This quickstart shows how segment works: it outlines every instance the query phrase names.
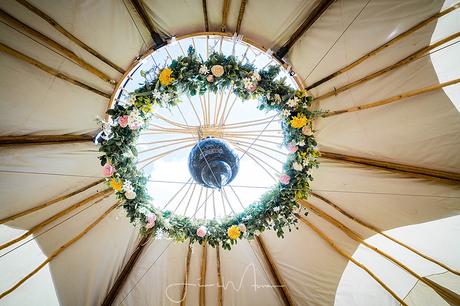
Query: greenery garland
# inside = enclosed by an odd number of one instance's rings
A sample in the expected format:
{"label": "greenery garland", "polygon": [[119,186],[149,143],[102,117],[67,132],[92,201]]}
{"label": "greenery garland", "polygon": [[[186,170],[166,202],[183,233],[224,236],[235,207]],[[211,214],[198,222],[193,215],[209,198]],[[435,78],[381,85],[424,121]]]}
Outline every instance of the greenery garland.
{"label": "greenery garland", "polygon": [[[212,53],[206,62],[197,55],[194,49],[190,47],[187,55],[173,60],[171,64],[157,73],[153,79],[148,80],[150,73],[140,72],[145,79],[145,83],[128,97],[107,111],[111,119],[107,122],[99,120],[102,127],[100,149],[104,154],[99,157],[108,183],[116,192],[131,222],[140,225],[142,233],[155,234],[163,233],[179,242],[189,238],[191,242],[207,243],[212,246],[220,245],[225,249],[229,249],[239,239],[245,238],[250,239],[267,229],[273,229],[279,237],[283,237],[286,228],[296,227],[297,220],[292,212],[298,207],[296,200],[306,197],[310,191],[309,182],[313,179],[309,171],[319,165],[317,159],[319,153],[312,129],[312,120],[323,113],[309,110],[312,99],[305,90],[296,90],[285,84],[285,79],[277,79],[280,69],[274,65],[258,72],[252,64],[239,62],[234,56],[226,56],[220,53]],[[234,94],[244,100],[252,98],[259,100],[258,109],[263,110],[275,110],[282,116],[283,143],[288,149],[290,153],[284,166],[284,173],[280,176],[280,180],[272,190],[266,193],[256,202],[248,206],[243,212],[217,220],[194,219],[155,208],[150,204],[152,200],[146,189],[147,177],[136,166],[137,158],[136,141],[152,114],[154,105],[162,107],[171,107],[181,102],[179,98],[181,94],[202,95],[209,90],[214,92],[230,87]]]}

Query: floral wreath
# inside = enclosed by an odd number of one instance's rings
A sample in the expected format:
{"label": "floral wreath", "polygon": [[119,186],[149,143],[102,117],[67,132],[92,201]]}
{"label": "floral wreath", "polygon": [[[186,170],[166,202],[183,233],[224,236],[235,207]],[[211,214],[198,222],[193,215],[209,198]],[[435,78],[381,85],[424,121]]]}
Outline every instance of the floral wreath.
{"label": "floral wreath", "polygon": [[[105,153],[99,157],[108,185],[114,189],[132,223],[140,225],[142,234],[165,234],[178,242],[189,238],[191,242],[207,243],[212,246],[220,245],[227,250],[241,238],[252,239],[264,230],[273,229],[279,237],[283,237],[286,226],[290,232],[293,225],[297,228],[297,220],[293,212],[298,206],[296,200],[306,197],[310,191],[309,182],[313,179],[309,170],[318,167],[319,152],[313,135],[312,120],[323,113],[309,110],[312,100],[305,90],[296,90],[285,84],[285,78],[276,79],[280,71],[280,67],[272,66],[257,72],[252,64],[239,62],[234,56],[226,56],[220,53],[213,52],[206,61],[196,54],[195,48],[189,47],[187,56],[178,57],[168,66],[160,70],[140,71],[145,80],[143,85],[106,112],[110,117],[108,122],[99,119],[102,130],[99,136],[100,142],[100,152]],[[179,98],[181,94],[202,95],[208,90],[215,92],[229,87],[242,101],[252,98],[259,100],[258,109],[263,110],[275,110],[282,116],[283,144],[288,148],[289,154],[283,168],[283,172],[274,188],[266,193],[256,202],[246,207],[243,212],[216,220],[194,219],[156,208],[151,205],[152,198],[148,194],[146,187],[148,177],[136,167],[137,156],[136,143],[141,131],[146,125],[153,112],[153,106],[170,107],[181,102]],[[146,78],[153,73],[153,80]]]}

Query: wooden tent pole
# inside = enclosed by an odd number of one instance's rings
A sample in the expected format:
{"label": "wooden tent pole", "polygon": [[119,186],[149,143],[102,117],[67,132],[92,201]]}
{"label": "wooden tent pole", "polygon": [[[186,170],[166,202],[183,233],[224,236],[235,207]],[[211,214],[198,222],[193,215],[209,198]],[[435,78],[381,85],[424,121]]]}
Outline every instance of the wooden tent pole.
{"label": "wooden tent pole", "polygon": [[156,33],[155,27],[153,23],[149,17],[148,14],[143,6],[143,5],[140,0],[130,0],[130,1],[138,14],[141,18],[145,26],[149,32],[155,44],[157,49],[165,45],[166,45],[166,43],[161,37],[157,31]]}
{"label": "wooden tent pole", "polygon": [[202,0],[202,5],[204,21],[205,29],[206,32],[209,32],[209,24],[208,19],[207,4],[207,0]]}
{"label": "wooden tent pole", "polygon": [[362,78],[330,91],[318,97],[314,98],[315,101],[318,102],[322,100],[339,94],[373,79],[374,79],[386,73],[411,63],[421,58],[430,51],[446,43],[459,37],[460,36],[460,32],[457,32],[439,41],[428,46],[422,48],[413,53],[401,60],[389,66],[379,70],[366,76]]}
{"label": "wooden tent pole", "polygon": [[17,145],[33,145],[52,144],[73,143],[88,142],[92,142],[94,136],[82,134],[84,135],[31,135],[9,136],[0,136],[0,146]]}
{"label": "wooden tent pole", "polygon": [[200,274],[200,280],[199,301],[199,305],[201,306],[205,306],[206,304],[206,296],[205,292],[206,284],[206,278],[207,258],[207,245],[205,241],[202,245],[201,267]]}
{"label": "wooden tent pole", "polygon": [[226,28],[228,16],[229,9],[231,0],[224,0],[223,2],[222,15],[221,28],[221,32],[226,32]]}
{"label": "wooden tent pole", "polygon": [[425,87],[415,90],[406,92],[387,98],[366,104],[352,107],[350,108],[328,112],[322,117],[328,117],[342,114],[347,113],[359,111],[372,108],[377,107],[388,104],[405,99],[411,97],[430,92],[449,86],[456,84],[460,82],[460,78],[458,78],[453,80],[446,82]]}
{"label": "wooden tent pole", "polygon": [[216,263],[217,269],[218,293],[218,306],[223,306],[223,287],[221,271],[221,266],[220,249],[220,245],[218,245],[214,248],[216,248]]}
{"label": "wooden tent pole", "polygon": [[458,3],[443,11],[439,12],[424,20],[402,33],[380,46],[361,57],[350,64],[331,74],[314,83],[305,89],[310,90],[328,81],[360,64],[366,60],[399,41],[408,36],[414,32],[428,24],[453,11],[460,7],[460,3]]}
{"label": "wooden tent pole", "polygon": [[0,251],[18,242],[35,233],[49,224],[67,214],[92,201],[101,197],[103,197],[101,200],[106,197],[113,193],[113,189],[110,188],[92,195],[78,202],[55,214],[43,221],[34,226],[30,229],[20,236],[16,238],[4,243],[0,245]]}
{"label": "wooden tent pole", "polygon": [[380,229],[352,215],[328,199],[316,193],[312,192],[311,194],[315,197],[321,200],[349,219],[356,222],[364,227],[369,229],[396,243],[417,255],[437,265],[458,276],[460,276],[460,272],[455,270],[436,260],[420,252],[387,234]]}
{"label": "wooden tent pole", "polygon": [[25,24],[13,16],[9,14],[4,10],[0,9],[0,17],[7,21],[14,28],[21,32],[22,31],[26,32],[40,40],[49,46],[56,50],[75,63],[84,69],[90,72],[106,82],[114,86],[115,81],[111,79],[108,75],[91,65],[78,56],[71,50],[63,46],[54,40],[48,37],[42,33]]}
{"label": "wooden tent pole", "polygon": [[317,227],[301,216],[297,214],[294,215],[299,219],[306,225],[311,229],[321,238],[328,244],[339,254],[353,263],[360,268],[366,272],[375,280],[391,295],[401,304],[404,306],[409,306],[392,290],[381,280],[371,271],[365,266],[356,260],[346,252],[342,249],[331,239]]}
{"label": "wooden tent pole", "polygon": [[91,224],[76,236],[61,246],[57,249],[43,262],[40,265],[14,285],[14,286],[0,294],[0,300],[15,290],[25,282],[39,271],[56,257],[69,247],[79,240],[84,236],[93,228],[99,223],[111,212],[119,205],[119,201],[113,205],[107,210]]}
{"label": "wooden tent pole", "polygon": [[23,216],[27,215],[31,213],[42,209],[69,198],[85,191],[105,181],[105,179],[101,179],[91,183],[81,188],[61,196],[59,196],[46,202],[39,205],[11,215],[2,219],[0,219],[0,224],[2,224],[16,219]]}
{"label": "wooden tent pole", "polygon": [[112,305],[118,294],[121,289],[125,283],[128,277],[139,258],[142,252],[152,236],[150,232],[140,238],[141,239],[123,268],[120,274],[118,275],[109,292],[108,292],[101,305],[104,306],[108,306]]}
{"label": "wooden tent pole", "polygon": [[72,84],[80,87],[102,96],[110,100],[111,95],[88,85],[60,72],[55,69],[40,62],[0,42],[0,51],[8,54],[18,59],[26,62],[52,75],[56,77],[64,80]]}
{"label": "wooden tent pole", "polygon": [[[435,292],[439,294],[442,299],[445,295],[449,296],[449,293],[444,290],[445,288],[441,286],[434,286],[433,282],[429,282],[426,278],[422,277],[398,260],[387,253],[372,245],[368,243],[357,233],[336,219],[331,216],[312,204],[304,200],[298,200],[297,202],[314,213],[318,216],[335,226],[352,239],[361,244],[392,262],[397,266],[404,270],[418,280],[434,290]],[[460,299],[456,300],[455,299],[456,305],[460,305]]]}
{"label": "wooden tent pole", "polygon": [[188,289],[188,282],[190,270],[190,262],[192,251],[192,246],[190,242],[188,245],[188,249],[186,259],[185,269],[183,286],[181,295],[180,304],[181,306],[185,306],[186,305],[186,301]]}
{"label": "wooden tent pole", "polygon": [[95,50],[84,43],[64,28],[59,24],[52,18],[35,6],[25,0],[15,0],[19,3],[40,17],[48,23],[54,28],[79,46],[100,60],[116,70],[122,74],[126,72],[121,68]]}
{"label": "wooden tent pole", "polygon": [[241,29],[241,26],[245,10],[248,0],[241,0],[238,17],[237,19],[236,32],[237,33],[239,34]]}
{"label": "wooden tent pole", "polygon": [[321,158],[360,165],[403,174],[413,176],[413,177],[434,179],[455,184],[460,184],[460,173],[456,173],[420,167],[403,164],[384,161],[367,158],[336,153],[324,151],[321,151]]}
{"label": "wooden tent pole", "polygon": [[278,290],[283,301],[285,305],[291,306],[295,304],[290,294],[287,286],[275,264],[273,259],[271,255],[268,251],[264,241],[262,237],[255,235],[255,239],[267,264],[270,270],[272,276],[275,282],[274,286],[275,285]]}
{"label": "wooden tent pole", "polygon": [[315,8],[313,9],[309,15],[301,25],[292,35],[288,40],[276,53],[275,55],[280,61],[287,54],[290,49],[305,32],[313,25],[315,21],[319,19],[321,16],[327,9],[335,0],[320,0]]}

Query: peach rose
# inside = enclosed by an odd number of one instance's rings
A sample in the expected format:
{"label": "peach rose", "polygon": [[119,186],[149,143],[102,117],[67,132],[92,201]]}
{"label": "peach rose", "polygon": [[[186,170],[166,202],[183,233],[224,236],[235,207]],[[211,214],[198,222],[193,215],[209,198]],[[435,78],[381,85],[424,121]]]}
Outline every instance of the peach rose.
{"label": "peach rose", "polygon": [[103,167],[103,175],[107,177],[108,177],[112,176],[115,172],[115,168],[111,165],[108,163],[106,163]]}
{"label": "peach rose", "polygon": [[123,128],[125,128],[128,124],[128,118],[130,118],[126,115],[119,117],[118,120],[119,125]]}
{"label": "peach rose", "polygon": [[211,71],[214,76],[217,77],[221,77],[224,73],[224,68],[220,65],[215,65],[211,67]]}

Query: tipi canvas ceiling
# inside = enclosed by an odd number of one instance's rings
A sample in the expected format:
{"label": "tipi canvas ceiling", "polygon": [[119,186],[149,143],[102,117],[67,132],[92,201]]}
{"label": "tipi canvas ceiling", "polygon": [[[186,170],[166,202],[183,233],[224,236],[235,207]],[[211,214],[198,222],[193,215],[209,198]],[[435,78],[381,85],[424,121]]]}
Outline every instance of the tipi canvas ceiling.
{"label": "tipi canvas ceiling", "polygon": [[[337,154],[323,156],[319,169],[314,172],[313,193],[308,202],[416,272],[438,284],[452,296],[442,296],[415,277],[371,252],[311,208],[307,220],[334,242],[336,247],[367,267],[408,305],[455,305],[460,293],[459,276],[421,257],[350,219],[327,202],[334,203],[357,219],[369,224],[456,271],[460,271],[460,217],[460,116],[458,111],[460,86],[456,84],[376,107],[317,119],[317,138],[321,151]],[[86,51],[24,5],[25,1],[1,0],[0,113],[0,199],[0,220],[79,189],[102,178],[98,158],[98,148],[87,138],[53,144],[26,144],[11,136],[34,135],[93,135],[97,129],[95,118],[104,116],[115,85],[78,65],[63,53],[11,21],[10,15],[55,41],[116,83],[123,78],[119,71]],[[179,305],[184,288],[184,275],[188,274],[186,305],[267,305],[397,305],[395,298],[368,274],[342,255],[307,224],[300,222],[299,228],[280,240],[274,233],[265,232],[255,241],[241,241],[230,251],[213,249],[192,245],[190,255],[188,242],[176,243],[164,238],[145,242],[134,265],[114,298],[113,305]],[[101,305],[139,245],[138,229],[132,226],[121,209],[111,211],[73,243],[57,255],[57,250],[92,224],[117,202],[112,193],[97,203],[72,206],[106,188],[104,184],[98,184],[71,197],[1,225],[0,244],[33,230],[27,238],[0,251],[0,292],[6,292],[48,258],[46,266],[0,300],[0,305]],[[431,16],[454,5],[456,1],[335,0],[291,47],[285,59],[307,86],[344,67]],[[321,1],[277,0],[219,1],[180,0],[170,1],[143,0],[141,4],[152,27],[164,38],[204,31],[207,22],[210,31],[220,31],[223,23],[228,33],[240,28],[239,33],[267,49],[278,50],[293,34]],[[92,1],[27,0],[70,33],[125,71],[155,43],[148,28],[132,0]],[[346,109],[460,78],[459,39],[456,38],[414,61],[321,101],[321,108],[332,111]],[[348,71],[310,90],[313,97],[319,97],[395,63],[422,48],[460,31],[460,10],[455,10],[431,22]],[[49,73],[7,52],[11,48],[98,91],[91,91]],[[50,221],[42,228],[33,228],[66,208],[72,211]],[[354,162],[339,160],[343,155],[358,157]],[[436,170],[424,175],[414,175],[424,169]],[[395,171],[395,164],[409,166]]]}

